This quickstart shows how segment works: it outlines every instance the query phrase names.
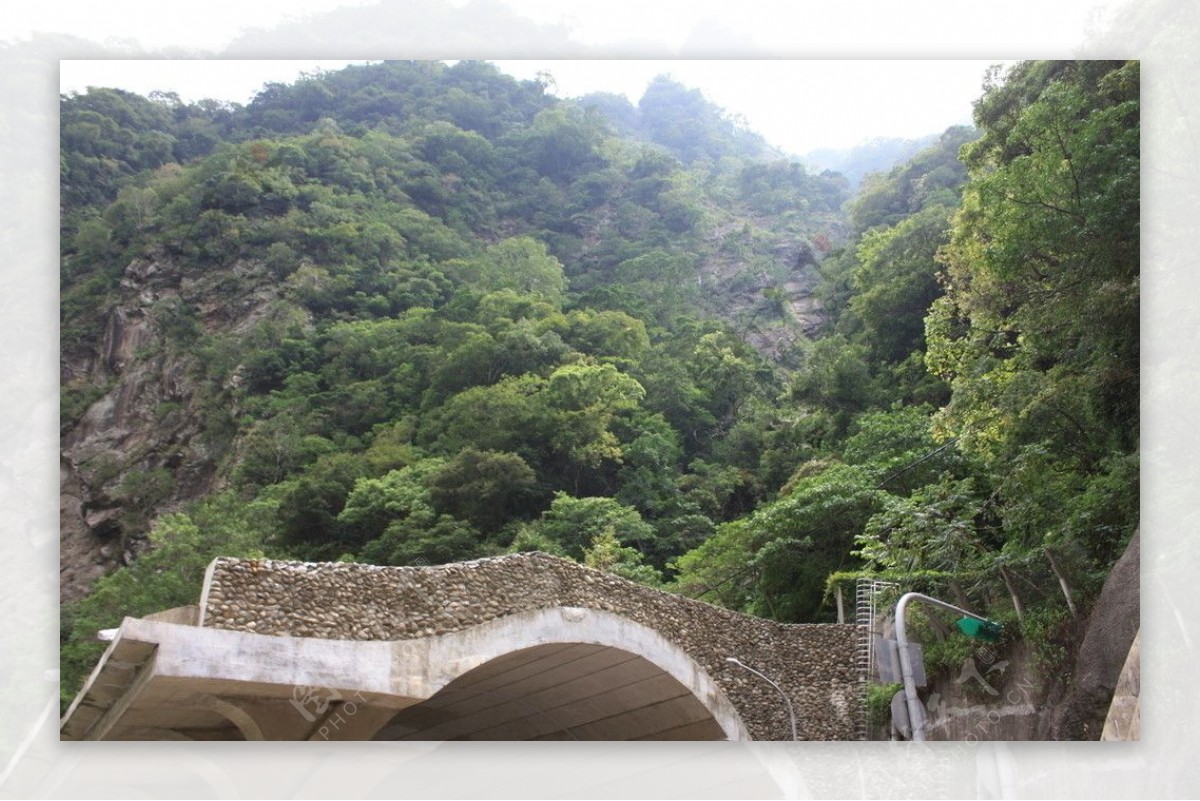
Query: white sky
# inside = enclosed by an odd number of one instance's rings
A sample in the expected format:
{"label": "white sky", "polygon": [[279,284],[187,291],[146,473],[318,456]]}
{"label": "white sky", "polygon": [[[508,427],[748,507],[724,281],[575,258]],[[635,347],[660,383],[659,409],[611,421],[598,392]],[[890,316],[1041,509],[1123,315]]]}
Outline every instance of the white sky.
{"label": "white sky", "polygon": [[60,92],[84,92],[88,86],[115,87],[146,95],[155,90],[176,91],[183,100],[192,102],[207,98],[246,104],[268,82],[293,82],[303,73],[321,70],[336,70],[357,62],[342,60],[229,60],[209,59],[136,60],[64,60],[60,62]]}
{"label": "white sky", "polygon": [[[1112,7],[1131,0],[1010,0],[1003,6],[967,8],[959,0],[662,0],[496,0],[519,15],[542,24],[568,26],[573,42],[620,51],[631,42],[649,43],[673,51],[685,46],[713,45],[726,51],[733,47],[751,46],[769,51],[800,46],[817,56],[834,52],[949,56],[978,56],[982,49],[999,52],[998,47],[1017,57],[1054,56],[1046,50],[1077,43],[1088,29],[1099,26]],[[249,28],[266,28],[340,7],[373,5],[380,0],[174,0],[109,0],[103,3],[74,0],[44,0],[9,4],[0,25],[0,39],[10,39],[38,31],[69,33],[95,41],[135,41],[148,48],[182,47],[215,51]],[[463,7],[472,0],[443,0],[448,6]]]}
{"label": "white sky", "polygon": [[[729,112],[745,117],[751,128],[785,151],[800,155],[818,147],[847,147],[876,136],[916,137],[940,132],[951,125],[971,122],[972,101],[979,96],[987,61],[710,60],[635,61],[610,60],[604,61],[562,61],[549,64],[560,96],[574,97],[593,91],[621,92],[636,104],[648,82],[658,74],[669,73],[685,85],[700,89],[706,97]],[[518,77],[532,78],[542,65],[536,62],[499,61],[501,69]]]}
{"label": "white sky", "polygon": [[[832,2],[785,0],[494,0],[537,24],[565,26],[576,49],[595,48],[608,61],[500,61],[503,70],[524,78],[548,68],[556,79],[560,96],[576,96],[593,91],[615,91],[636,102],[650,78],[665,71],[746,122],[773,144],[797,156],[819,147],[848,147],[873,137],[919,137],[968,121],[987,65],[1002,59],[1068,56],[1063,43],[1076,43],[1112,10],[1100,0],[1012,0],[987,14],[965,13],[959,0],[839,0]],[[0,25],[0,39],[20,38],[38,30],[68,33],[96,42],[150,50],[167,48],[178,59],[168,62],[63,62],[62,91],[83,91],[88,84],[114,86],[145,94],[156,89],[175,91],[189,101],[209,97],[246,104],[266,81],[291,81],[303,70],[338,67],[349,62],[204,60],[250,29],[263,29],[344,6],[372,5],[374,0],[212,0],[171,3],[169,14],[158,0],[111,0],[105,3],[46,0],[9,6]],[[682,55],[724,59],[748,55],[764,57],[756,61],[710,60],[634,61],[621,58],[678,58]],[[831,62],[820,58],[844,58],[849,54],[888,60]],[[445,0],[449,5],[463,7],[471,0]]]}
{"label": "white sky", "polygon": [[[772,144],[798,156],[818,147],[847,147],[876,136],[916,137],[940,132],[950,125],[971,122],[971,102],[978,96],[988,61],[670,60],[607,60],[532,60],[495,62],[503,72],[528,80],[544,69],[554,75],[558,96],[575,97],[594,91],[617,92],[636,103],[649,80],[666,72],[733,114],[740,115]],[[208,97],[246,104],[267,81],[293,81],[301,72],[341,68],[351,61],[264,60],[258,61],[177,59],[148,61],[128,60],[62,61],[59,68],[62,92],[85,91],[88,85],[117,87],[144,94],[155,90],[174,91],[189,102]]]}

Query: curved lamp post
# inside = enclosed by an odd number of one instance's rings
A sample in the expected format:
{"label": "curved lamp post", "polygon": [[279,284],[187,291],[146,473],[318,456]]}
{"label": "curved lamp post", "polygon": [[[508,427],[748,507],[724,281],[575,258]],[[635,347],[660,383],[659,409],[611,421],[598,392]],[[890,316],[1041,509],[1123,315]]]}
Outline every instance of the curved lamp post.
{"label": "curved lamp post", "polygon": [[736,658],[732,657],[727,657],[725,661],[736,665],[752,673],[768,683],[782,696],[786,704],[789,714],[793,741],[798,741],[797,724],[795,713],[791,700],[778,684],[759,671],[745,664]]}
{"label": "curved lamp post", "polygon": [[896,640],[906,703],[913,741],[925,741],[925,716],[917,694],[906,633],[906,621],[905,617],[907,605],[913,601],[920,601],[979,622],[998,633],[999,625],[983,617],[958,607],[917,592],[910,592],[903,595],[896,604],[895,619]]}

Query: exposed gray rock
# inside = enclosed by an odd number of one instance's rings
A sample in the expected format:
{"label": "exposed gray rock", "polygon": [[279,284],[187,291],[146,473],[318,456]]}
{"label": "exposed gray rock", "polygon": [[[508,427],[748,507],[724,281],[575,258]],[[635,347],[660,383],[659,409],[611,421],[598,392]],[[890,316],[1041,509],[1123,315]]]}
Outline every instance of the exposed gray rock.
{"label": "exposed gray rock", "polygon": [[1140,532],[1135,532],[1124,553],[1112,568],[1090,616],[1086,633],[1078,653],[1075,670],[1069,691],[1050,719],[1046,739],[1061,740],[1098,740],[1102,733],[1106,716],[1124,664],[1140,627]]}
{"label": "exposed gray rock", "polygon": [[[144,545],[135,542],[132,549],[103,552],[103,547],[113,539],[139,541],[146,531],[123,528],[124,504],[118,489],[130,474],[162,469],[171,475],[171,487],[152,509],[142,510],[149,519],[221,488],[216,459],[204,436],[204,415],[197,412],[198,391],[194,355],[168,347],[155,313],[156,304],[174,299],[195,309],[205,330],[244,334],[261,320],[278,294],[278,286],[258,262],[238,261],[225,269],[192,277],[165,252],[149,252],[129,263],[120,282],[120,299],[108,311],[104,332],[94,341],[63,348],[59,376],[64,391],[103,390],[75,420],[62,420],[60,486],[60,601],[69,602],[85,596],[95,580],[137,556]],[[223,302],[213,287],[231,273],[245,282],[245,292],[237,303]]]}

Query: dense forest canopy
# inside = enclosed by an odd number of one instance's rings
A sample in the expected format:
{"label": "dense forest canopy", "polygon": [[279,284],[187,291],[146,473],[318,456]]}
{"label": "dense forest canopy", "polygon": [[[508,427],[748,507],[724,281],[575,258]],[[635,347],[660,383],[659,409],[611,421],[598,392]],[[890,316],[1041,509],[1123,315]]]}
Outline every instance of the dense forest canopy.
{"label": "dense forest canopy", "polygon": [[204,567],[216,554],[423,565],[536,548],[660,587],[784,622],[833,620],[830,588],[861,573],[892,576],[966,600],[998,617],[1044,607],[1038,626],[1059,613],[1062,587],[1085,605],[1138,524],[1138,63],[1027,62],[989,78],[975,107],[975,127],[951,127],[909,160],[866,177],[853,197],[843,175],[810,172],[670,76],[656,78],[637,105],[610,94],[557,100],[540,81],[515,81],[484,62],[385,62],[269,85],[247,106],[99,88],[61,98],[63,457],[82,495],[89,531],[127,557],[63,613],[64,693],[69,697],[97,654],[94,632],[129,616],[196,601]]}

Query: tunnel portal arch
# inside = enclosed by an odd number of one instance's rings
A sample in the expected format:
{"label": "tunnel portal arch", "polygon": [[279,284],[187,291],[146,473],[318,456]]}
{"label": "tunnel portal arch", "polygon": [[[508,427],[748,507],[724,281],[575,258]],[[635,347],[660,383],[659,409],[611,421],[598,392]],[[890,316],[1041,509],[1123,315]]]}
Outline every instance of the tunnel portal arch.
{"label": "tunnel portal arch", "polygon": [[430,697],[401,711],[376,735],[376,739],[446,740],[451,739],[521,740],[539,739],[627,740],[636,739],[749,740],[747,729],[733,704],[706,671],[687,653],[653,629],[613,613],[585,608],[559,607],[518,614],[431,640],[423,664],[440,666],[440,675],[428,675]]}
{"label": "tunnel portal arch", "polygon": [[[750,616],[641,585],[546,554],[521,553],[437,566],[409,567],[218,558],[209,567],[198,607],[181,616],[176,609],[146,619],[126,618],[59,727],[65,739],[137,739],[168,731],[202,739],[370,739],[384,729],[391,738],[686,738],[848,740],[862,727],[864,673],[857,658],[862,638],[857,626],[833,624],[785,624]],[[470,709],[490,716],[488,720],[449,725]]]}

